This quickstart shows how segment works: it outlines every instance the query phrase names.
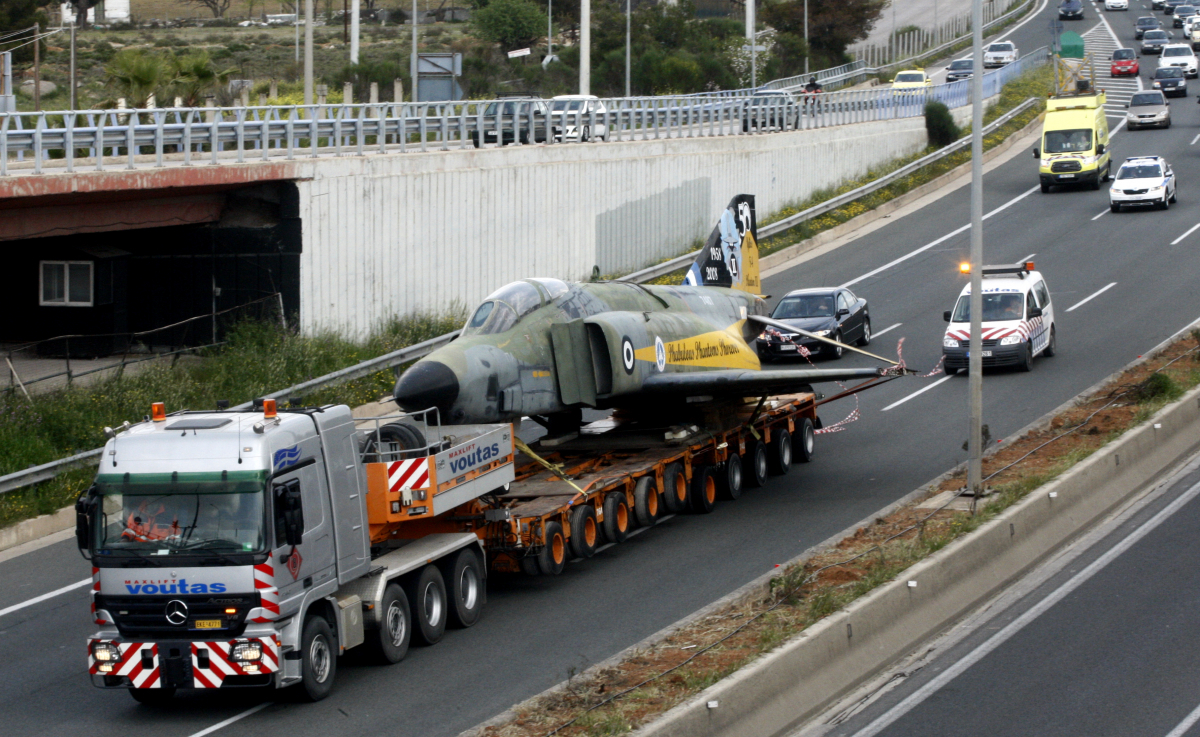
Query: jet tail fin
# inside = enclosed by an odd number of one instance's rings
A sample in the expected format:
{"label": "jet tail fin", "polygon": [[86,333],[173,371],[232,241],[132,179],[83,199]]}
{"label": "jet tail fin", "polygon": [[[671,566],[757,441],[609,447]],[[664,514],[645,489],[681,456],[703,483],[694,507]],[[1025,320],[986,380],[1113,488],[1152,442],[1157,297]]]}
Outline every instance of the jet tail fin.
{"label": "jet tail fin", "polygon": [[729,203],[709,237],[706,244],[687,273],[684,284],[697,286],[717,286],[738,289],[755,294],[761,294],[754,195],[741,194],[734,197]]}

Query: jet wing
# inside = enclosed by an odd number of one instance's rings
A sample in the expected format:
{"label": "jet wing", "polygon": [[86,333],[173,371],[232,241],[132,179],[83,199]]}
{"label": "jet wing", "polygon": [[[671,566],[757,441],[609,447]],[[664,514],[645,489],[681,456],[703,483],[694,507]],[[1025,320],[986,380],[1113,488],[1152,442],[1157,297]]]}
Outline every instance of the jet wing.
{"label": "jet wing", "polygon": [[756,395],[797,392],[806,390],[810,384],[823,382],[850,381],[876,378],[886,375],[883,368],[847,368],[843,369],[762,370],[742,370],[738,369],[654,374],[643,381],[643,390],[657,394],[704,395],[718,394],[727,395]]}

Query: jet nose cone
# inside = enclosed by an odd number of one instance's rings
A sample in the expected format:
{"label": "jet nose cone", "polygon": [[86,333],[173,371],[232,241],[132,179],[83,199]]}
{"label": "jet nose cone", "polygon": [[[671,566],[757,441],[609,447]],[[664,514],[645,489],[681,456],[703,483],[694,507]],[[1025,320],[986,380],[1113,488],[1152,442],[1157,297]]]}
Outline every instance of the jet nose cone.
{"label": "jet nose cone", "polygon": [[397,381],[394,391],[394,398],[399,407],[406,411],[417,411],[435,407],[439,408],[442,423],[449,419],[449,410],[457,398],[460,388],[458,378],[448,366],[436,361],[422,361],[409,368]]}

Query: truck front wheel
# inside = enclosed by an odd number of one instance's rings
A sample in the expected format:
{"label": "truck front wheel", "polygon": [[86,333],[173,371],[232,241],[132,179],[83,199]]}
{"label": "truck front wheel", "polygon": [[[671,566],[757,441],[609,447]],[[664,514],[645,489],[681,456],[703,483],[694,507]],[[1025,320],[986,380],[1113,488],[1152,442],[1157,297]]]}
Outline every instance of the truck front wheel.
{"label": "truck front wheel", "polygon": [[401,586],[392,582],[386,587],[379,605],[380,617],[380,625],[374,634],[376,639],[372,643],[377,658],[384,663],[394,664],[404,659],[410,643],[411,633],[411,612],[407,596]]}
{"label": "truck front wheel", "polygon": [[336,651],[333,634],[329,624],[324,618],[318,615],[311,615],[305,623],[302,636],[301,652],[302,660],[302,675],[301,690],[306,699],[314,702],[324,699],[332,690],[336,669]]}

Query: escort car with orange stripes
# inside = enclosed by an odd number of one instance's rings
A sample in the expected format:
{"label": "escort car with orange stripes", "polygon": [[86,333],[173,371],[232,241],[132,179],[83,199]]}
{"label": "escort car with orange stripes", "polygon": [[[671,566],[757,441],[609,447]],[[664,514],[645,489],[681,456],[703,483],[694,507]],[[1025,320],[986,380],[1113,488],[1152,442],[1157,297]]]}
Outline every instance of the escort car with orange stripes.
{"label": "escort car with orange stripes", "polygon": [[[1053,304],[1045,280],[1032,261],[1007,266],[985,266],[982,270],[982,366],[987,367],[1014,366],[1023,371],[1032,370],[1034,357],[1039,356],[1052,357],[1057,351]],[[954,309],[944,312],[944,320],[949,323],[943,338],[944,367],[948,374],[967,370],[970,338],[970,284],[963,287]]]}

